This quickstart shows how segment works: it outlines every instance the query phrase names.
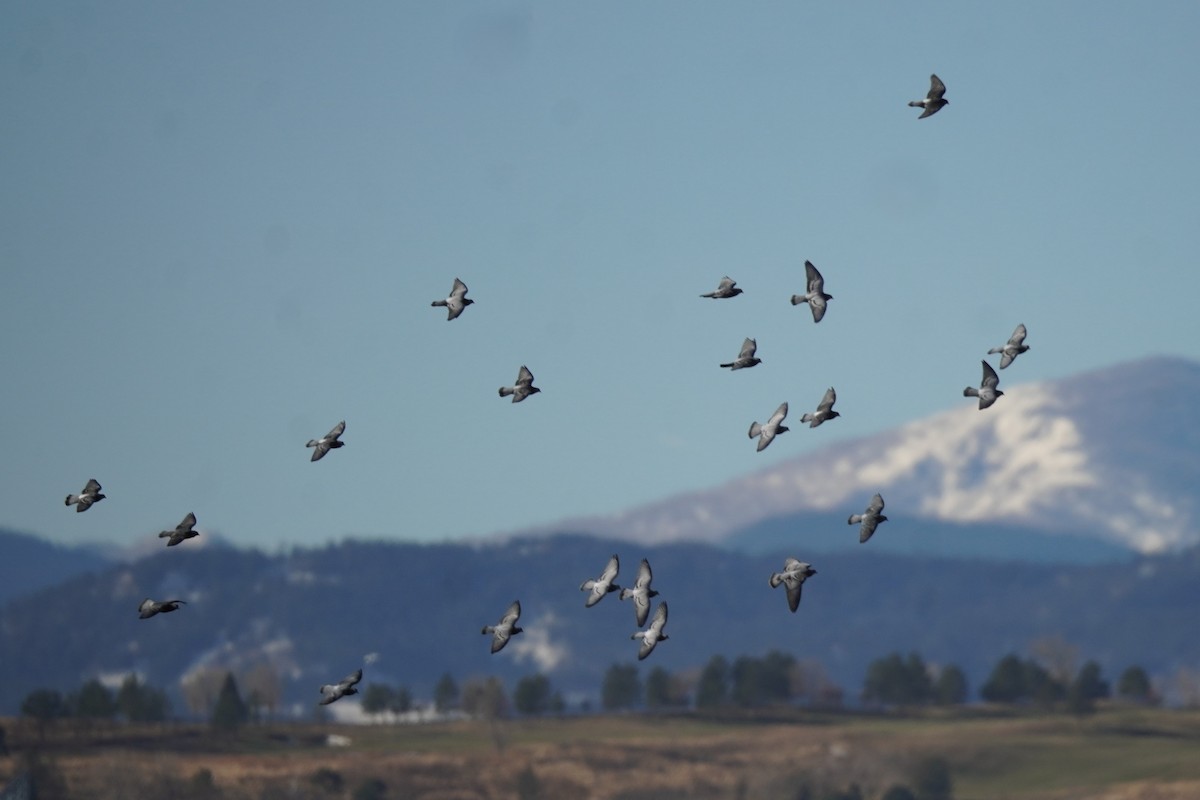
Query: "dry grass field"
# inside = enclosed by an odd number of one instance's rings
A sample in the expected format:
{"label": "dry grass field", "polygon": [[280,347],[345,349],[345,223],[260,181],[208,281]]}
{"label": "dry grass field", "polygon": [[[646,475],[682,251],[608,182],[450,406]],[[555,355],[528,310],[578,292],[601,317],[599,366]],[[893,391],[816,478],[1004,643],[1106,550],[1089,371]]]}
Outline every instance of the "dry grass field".
{"label": "dry grass field", "polygon": [[[306,725],[250,726],[235,734],[219,734],[203,726],[120,727],[89,731],[49,730],[41,740],[31,724],[5,720],[11,754],[0,758],[0,778],[7,780],[36,752],[41,768],[57,772],[66,786],[40,798],[68,797],[72,800],[230,798],[251,800],[353,798],[371,778],[383,781],[386,793],[365,796],[435,800],[578,798],[589,800],[706,800],[823,798],[856,785],[865,800],[876,800],[893,784],[912,784],[914,769],[932,757],[945,759],[959,800],[1069,800],[1193,800],[1200,797],[1200,712],[1112,709],[1084,719],[1061,716],[922,715],[910,718],[803,714],[713,719],[679,716],[628,715],[407,726],[350,727]],[[328,746],[328,734],[347,737],[348,745]]]}

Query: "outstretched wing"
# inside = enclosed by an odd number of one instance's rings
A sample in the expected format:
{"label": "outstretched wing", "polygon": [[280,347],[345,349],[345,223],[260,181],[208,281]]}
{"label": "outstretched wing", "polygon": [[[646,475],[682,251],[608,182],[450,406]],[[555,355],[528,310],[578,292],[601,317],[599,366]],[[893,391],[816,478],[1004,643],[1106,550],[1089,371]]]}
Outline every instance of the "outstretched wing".
{"label": "outstretched wing", "polygon": [[720,281],[716,291],[719,294],[727,293],[730,290],[735,286],[736,282],[726,275]]}
{"label": "outstretched wing", "polygon": [[1008,342],[1009,345],[1019,348],[1023,342],[1027,335],[1027,330],[1025,324],[1019,324],[1014,331]]}
{"label": "outstretched wing", "polygon": [[[457,276],[454,281],[450,295],[451,298],[455,298],[461,300],[468,290],[468,287]],[[485,295],[486,293],[486,286],[485,288]]]}
{"label": "outstretched wing", "polygon": [[341,421],[329,431],[325,438],[327,440],[337,440],[344,432],[346,425],[345,421]]}
{"label": "outstretched wing", "polygon": [[983,376],[981,384],[981,388],[990,388],[994,390],[998,385],[998,376],[994,368],[985,361],[982,361],[983,372]]}
{"label": "outstretched wing", "polygon": [[885,504],[881,494],[876,493],[871,499],[865,513],[871,516],[877,516],[883,509]]}
{"label": "outstretched wing", "polygon": [[522,365],[519,370],[518,376],[516,382],[516,386],[527,385],[531,385],[534,379],[533,375],[526,366]]}
{"label": "outstretched wing", "polygon": [[745,339],[738,357],[740,359],[749,359],[754,357],[756,350],[756,340],[751,338],[747,338]]}
{"label": "outstretched wing", "polygon": [[176,529],[178,531],[187,531],[192,529],[197,523],[197,519],[193,512],[189,512],[183,519]]}
{"label": "outstretched wing", "polygon": [[656,636],[660,636],[665,625],[667,623],[668,611],[666,602],[661,602],[657,608],[653,619],[650,624],[650,629]]}
{"label": "outstretched wing", "polygon": [[836,400],[836,393],[834,388],[830,387],[824,395],[818,406],[817,410],[818,414],[824,414],[831,410]]}
{"label": "outstretched wing", "polygon": [[653,578],[651,567],[647,559],[643,558],[640,563],[637,577],[635,585],[638,590],[648,590]]}
{"label": "outstretched wing", "polygon": [[95,494],[100,492],[102,487],[96,479],[92,478],[87,483],[83,491],[84,494]]}
{"label": "outstretched wing", "polygon": [[615,553],[610,559],[600,577],[600,581],[607,584],[611,583],[617,576],[619,569],[619,561],[618,557]]}
{"label": "outstretched wing", "polygon": [[803,582],[802,575],[798,573],[789,573],[785,578],[786,591],[789,608],[792,613],[796,612],[801,599]]}
{"label": "outstretched wing", "polygon": [[939,77],[935,74],[931,74],[931,86],[926,99],[935,100],[941,100],[946,90],[946,87]]}
{"label": "outstretched wing", "polygon": [[509,627],[514,626],[521,614],[521,607],[519,601],[514,601],[506,611],[500,622],[501,626]]}
{"label": "outstretched wing", "polygon": [[786,418],[788,411],[788,403],[784,401],[777,409],[770,418],[768,422],[768,427],[776,427]]}
{"label": "outstretched wing", "polygon": [[348,675],[339,682],[338,686],[343,692],[347,689],[351,688],[361,681],[362,677],[362,669],[358,668],[355,672]]}
{"label": "outstretched wing", "polygon": [[819,271],[809,260],[805,262],[807,289],[811,300],[813,295],[821,295],[825,292],[823,288],[824,284],[823,277]]}

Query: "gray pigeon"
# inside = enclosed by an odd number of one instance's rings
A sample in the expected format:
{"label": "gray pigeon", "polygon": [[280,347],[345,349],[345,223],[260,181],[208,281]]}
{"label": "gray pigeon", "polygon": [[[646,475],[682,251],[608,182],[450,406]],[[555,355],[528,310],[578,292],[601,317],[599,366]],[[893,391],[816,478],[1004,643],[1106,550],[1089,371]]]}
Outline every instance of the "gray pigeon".
{"label": "gray pigeon", "polygon": [[930,76],[931,84],[927,97],[922,100],[911,101],[907,104],[911,107],[920,107],[925,110],[917,119],[922,119],[935,113],[950,102],[942,97],[947,89],[944,84],[935,73]]}
{"label": "gray pigeon", "polygon": [[341,681],[336,684],[329,684],[320,686],[319,691],[322,697],[318,705],[327,705],[345,696],[358,694],[358,690],[354,687],[362,680],[362,669],[361,668],[348,675]]}
{"label": "gray pigeon", "polygon": [[861,544],[869,540],[880,523],[887,521],[887,517],[881,514],[884,507],[884,501],[880,494],[876,493],[871,499],[864,513],[851,515],[848,519],[849,525],[860,524],[859,540]]}
{"label": "gray pigeon", "polygon": [[455,320],[467,306],[475,302],[465,297],[468,288],[457,276],[454,281],[450,295],[444,300],[435,300],[430,305],[434,307],[446,307],[448,311],[447,321]]}
{"label": "gray pigeon", "polygon": [[146,597],[139,606],[139,618],[146,619],[160,613],[169,613],[178,610],[181,605],[187,601],[179,600],[155,601]]}
{"label": "gray pigeon", "polygon": [[819,426],[824,422],[839,417],[840,413],[832,410],[832,407],[836,401],[836,393],[833,387],[830,387],[824,395],[818,406],[817,410],[813,413],[804,413],[801,418],[801,423],[809,423],[810,428],[814,428]]}
{"label": "gray pigeon", "polygon": [[995,371],[986,361],[982,361],[983,371],[983,378],[979,388],[967,387],[963,390],[963,395],[967,397],[978,397],[979,401],[978,406],[980,410],[986,409],[995,403],[998,397],[1002,396],[1005,392],[998,390],[998,376]]}
{"label": "gray pigeon", "polygon": [[796,612],[801,599],[802,587],[806,579],[818,573],[810,564],[791,557],[785,560],[783,571],[771,575],[769,582],[771,588],[776,588],[781,584],[785,585],[788,604],[792,613]]}
{"label": "gray pigeon", "polygon": [[95,503],[105,499],[106,495],[101,493],[101,485],[94,478],[89,480],[80,494],[70,494],[65,497],[65,505],[68,506],[75,504],[77,513],[85,511]]}
{"label": "gray pigeon", "polygon": [[318,440],[309,440],[305,447],[310,447],[315,448],[314,452],[310,460],[314,462],[321,459],[332,449],[342,448],[345,442],[341,442],[339,438],[344,432],[346,425],[345,421],[341,421],[323,437]]}
{"label": "gray pigeon", "polygon": [[717,299],[730,298],[743,293],[742,289],[736,287],[736,282],[727,276],[725,276],[720,281],[717,289],[713,292],[702,294],[700,297]]}
{"label": "gray pigeon", "polygon": [[752,367],[762,362],[760,358],[755,357],[756,349],[756,339],[746,338],[738,356],[734,361],[720,364],[720,367],[735,370]]}
{"label": "gray pigeon", "polygon": [[1017,356],[1029,350],[1029,346],[1023,343],[1027,335],[1025,324],[1019,324],[1005,345],[987,350],[989,354],[1002,354],[999,368],[1004,369],[1012,363]]}
{"label": "gray pigeon", "polygon": [[779,406],[766,423],[761,425],[756,421],[751,424],[748,434],[749,438],[753,439],[757,437],[759,441],[756,449],[759,453],[766,448],[777,435],[788,431],[789,429],[781,424],[788,412],[788,405],[785,401]]}
{"label": "gray pigeon", "polygon": [[621,587],[614,582],[619,570],[619,559],[615,553],[610,559],[601,575],[597,578],[584,581],[580,586],[580,590],[590,592],[585,602],[585,606],[590,608],[599,602],[610,592],[621,591]]}
{"label": "gray pigeon", "polygon": [[644,659],[652,652],[659,641],[663,641],[669,638],[663,631],[667,621],[668,609],[666,602],[661,602],[657,608],[653,619],[646,630],[637,632],[631,635],[631,639],[641,639],[638,655],[639,661]]}
{"label": "gray pigeon", "polygon": [[650,587],[653,579],[651,568],[647,559],[643,558],[640,564],[637,578],[634,587],[622,589],[619,600],[633,599],[634,603],[636,620],[639,627],[644,625],[649,614],[650,598],[657,596],[658,592]]}
{"label": "gray pigeon", "polygon": [[533,394],[540,392],[540,389],[532,385],[534,378],[532,374],[526,366],[522,365],[519,370],[518,376],[515,385],[511,387],[500,387],[498,396],[503,397],[512,395],[512,402],[516,403],[520,402]]}
{"label": "gray pigeon", "polygon": [[503,649],[513,635],[520,634],[524,630],[516,625],[521,613],[521,607],[519,601],[514,601],[497,624],[483,627],[481,633],[492,634],[491,653],[494,654]]}
{"label": "gray pigeon", "polygon": [[168,547],[177,545],[187,539],[194,538],[200,534],[193,529],[197,522],[196,516],[190,511],[175,528],[174,530],[164,530],[158,534],[159,538],[169,538],[167,545]]}
{"label": "gray pigeon", "polygon": [[805,302],[811,307],[814,323],[819,323],[825,314],[828,301],[834,298],[824,292],[824,281],[822,275],[810,261],[805,261],[807,288],[805,295],[792,295],[790,303],[794,306]]}

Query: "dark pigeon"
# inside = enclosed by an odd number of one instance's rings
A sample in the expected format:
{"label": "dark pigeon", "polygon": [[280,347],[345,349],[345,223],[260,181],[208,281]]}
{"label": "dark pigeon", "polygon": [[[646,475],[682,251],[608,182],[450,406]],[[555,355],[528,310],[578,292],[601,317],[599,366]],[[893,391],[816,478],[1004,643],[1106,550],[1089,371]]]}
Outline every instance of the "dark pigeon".
{"label": "dark pigeon", "polygon": [[177,526],[172,530],[164,530],[158,534],[159,538],[169,538],[167,545],[169,547],[177,545],[186,540],[198,536],[199,533],[193,529],[197,522],[196,516],[190,511]]}
{"label": "dark pigeon", "polygon": [[332,449],[342,448],[345,442],[341,442],[339,437],[344,433],[346,425],[345,421],[341,421],[323,437],[318,440],[309,440],[305,447],[311,447],[315,449],[310,460],[314,462],[321,459]]}
{"label": "dark pigeon", "polygon": [[474,300],[464,297],[469,289],[457,276],[454,281],[450,295],[446,299],[433,301],[430,306],[437,307],[446,307],[448,311],[447,321],[451,321],[457,318],[469,304],[473,304]]}
{"label": "dark pigeon", "polygon": [[521,607],[519,601],[514,601],[497,624],[483,627],[481,633],[492,634],[491,653],[495,654],[505,647],[512,635],[520,634],[524,630],[516,625],[521,613]]}
{"label": "dark pigeon", "polygon": [[925,110],[917,119],[923,119],[936,113],[950,102],[943,97],[946,90],[944,83],[940,80],[936,74],[931,74],[931,85],[927,96],[922,100],[911,101],[907,104],[911,107],[920,107]]}
{"label": "dark pigeon", "polygon": [[95,478],[89,480],[80,494],[70,494],[65,497],[65,505],[69,506],[75,503],[77,512],[81,512],[85,511],[95,503],[105,499],[106,495],[101,493],[101,486]]}
{"label": "dark pigeon", "polygon": [[336,684],[329,684],[320,686],[319,691],[322,697],[318,705],[327,705],[345,696],[359,694],[356,685],[362,680],[362,669],[360,668]]}
{"label": "dark pigeon", "polygon": [[817,410],[813,413],[804,413],[801,418],[801,423],[809,423],[810,428],[814,428],[819,426],[826,421],[839,417],[840,413],[832,410],[832,407],[836,401],[836,393],[833,387],[830,387],[824,395],[818,406]]}
{"label": "dark pigeon", "polygon": [[782,584],[786,586],[787,602],[792,613],[796,612],[801,599],[802,587],[806,579],[817,573],[809,563],[800,561],[795,558],[790,557],[785,560],[783,571],[771,575],[769,582],[771,588],[776,588]]}
{"label": "dark pigeon", "polygon": [[724,276],[720,281],[717,289],[713,292],[702,294],[701,297],[706,298],[720,299],[733,297],[743,293],[742,289],[736,287],[736,282],[727,276]]}
{"label": "dark pigeon", "polygon": [[807,287],[805,295],[792,295],[790,303],[794,306],[805,302],[810,306],[814,322],[819,323],[825,314],[827,307],[827,301],[833,299],[832,295],[825,293],[824,288],[824,280],[821,274],[810,261],[805,261]]}
{"label": "dark pigeon", "polygon": [[743,343],[741,350],[738,356],[734,361],[720,364],[720,367],[735,370],[752,367],[762,362],[760,358],[755,357],[756,349],[756,339],[746,338]]}
{"label": "dark pigeon", "polygon": [[987,350],[989,354],[1002,354],[999,368],[1004,369],[1012,363],[1017,356],[1029,350],[1029,346],[1023,343],[1027,335],[1027,330],[1024,324],[1019,324],[1005,345]]}
{"label": "dark pigeon", "polygon": [[963,391],[963,395],[967,397],[978,397],[978,409],[983,410],[994,404],[999,397],[1003,395],[1003,391],[998,390],[998,376],[995,371],[986,361],[982,361],[983,376],[980,388],[966,387]]}
{"label": "dark pigeon", "polygon": [[859,542],[864,543],[869,540],[880,523],[887,521],[887,517],[881,514],[884,507],[884,501],[880,494],[876,493],[872,498],[864,513],[851,515],[848,519],[849,525],[860,524]]}
{"label": "dark pigeon", "polygon": [[146,619],[161,613],[169,613],[178,610],[182,604],[186,604],[186,601],[179,600],[155,601],[146,597],[139,606],[139,618]]}
{"label": "dark pigeon", "polygon": [[520,367],[518,376],[515,385],[510,387],[500,387],[498,396],[503,397],[512,395],[512,402],[517,403],[522,401],[531,395],[540,392],[540,389],[532,385],[534,378],[532,374],[525,365]]}

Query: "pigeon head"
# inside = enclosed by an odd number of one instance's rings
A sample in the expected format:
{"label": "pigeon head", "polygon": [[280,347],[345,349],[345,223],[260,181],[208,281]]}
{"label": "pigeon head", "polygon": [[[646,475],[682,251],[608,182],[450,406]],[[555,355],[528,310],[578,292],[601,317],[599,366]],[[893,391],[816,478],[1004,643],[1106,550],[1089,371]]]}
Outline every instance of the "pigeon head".
{"label": "pigeon head", "polygon": [[777,435],[790,430],[789,428],[781,424],[776,427],[776,433]]}
{"label": "pigeon head", "polygon": [[996,389],[994,392],[995,396],[998,397],[1002,396],[1006,393],[1004,391]]}
{"label": "pigeon head", "polygon": [[513,635],[518,634],[523,632],[523,628],[515,625],[511,628],[510,634]]}
{"label": "pigeon head", "polygon": [[531,386],[528,389],[528,394],[532,394],[541,392],[541,389],[537,387]]}
{"label": "pigeon head", "polygon": [[347,688],[341,693],[344,695],[353,695],[359,693],[357,689],[353,686]]}
{"label": "pigeon head", "polygon": [[825,420],[829,420],[834,418],[841,417],[840,412],[830,410]]}
{"label": "pigeon head", "polygon": [[464,297],[462,300],[462,304],[464,307],[472,304],[475,302],[473,299],[467,298]]}

